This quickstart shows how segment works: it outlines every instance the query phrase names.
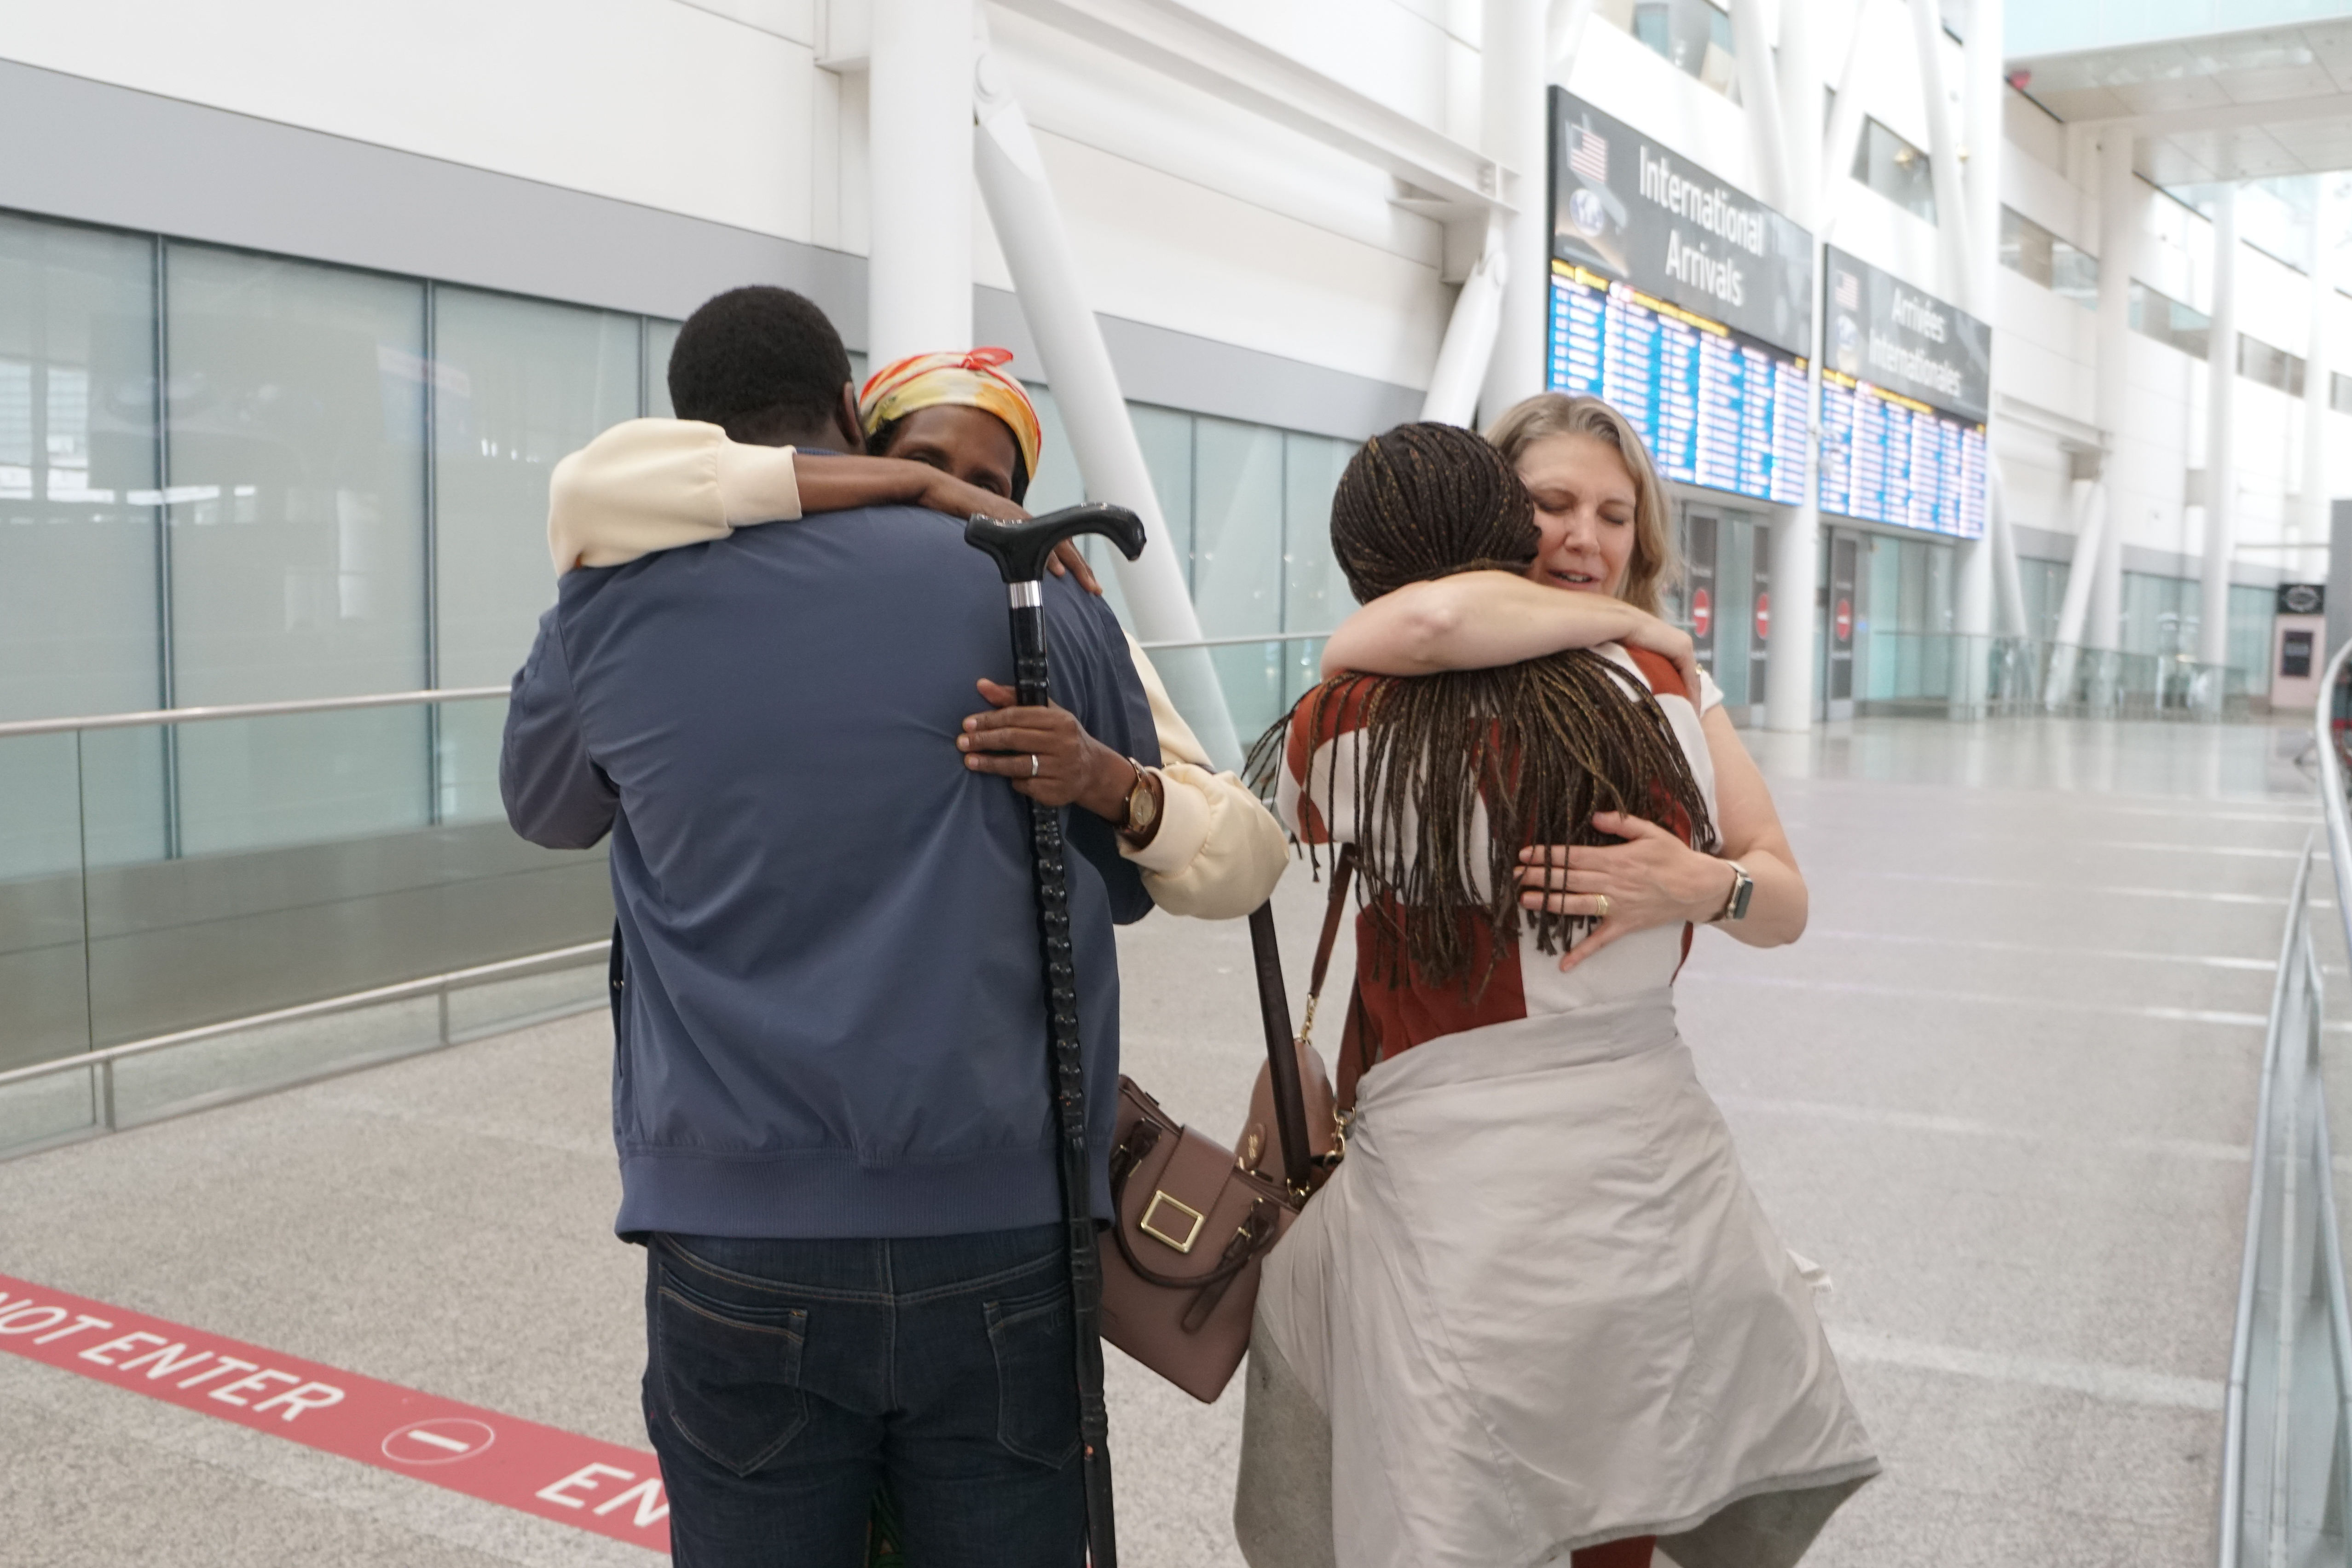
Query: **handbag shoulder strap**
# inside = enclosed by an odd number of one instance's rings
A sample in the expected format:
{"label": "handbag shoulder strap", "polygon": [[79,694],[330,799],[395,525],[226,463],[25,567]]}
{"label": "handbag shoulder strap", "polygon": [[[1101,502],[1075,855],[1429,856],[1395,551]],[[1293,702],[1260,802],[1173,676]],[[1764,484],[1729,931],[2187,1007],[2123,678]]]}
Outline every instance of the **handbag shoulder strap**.
{"label": "handbag shoulder strap", "polygon": [[1299,1037],[1303,1040],[1311,1037],[1316,1010],[1326,982],[1339,931],[1347,903],[1347,897],[1354,869],[1354,847],[1343,845],[1334,863],[1326,912],[1310,975],[1310,988]]}
{"label": "handbag shoulder strap", "polygon": [[1271,901],[1253,911],[1248,920],[1269,1066],[1269,1077],[1286,1182],[1295,1194],[1303,1195],[1312,1184],[1313,1159],[1306,1124],[1304,1092],[1299,1071],[1300,1047],[1311,1033],[1316,1005],[1326,979],[1352,868],[1351,851],[1344,849],[1332,873],[1332,887],[1311,975],[1306,1016],[1297,1036],[1293,1037]]}

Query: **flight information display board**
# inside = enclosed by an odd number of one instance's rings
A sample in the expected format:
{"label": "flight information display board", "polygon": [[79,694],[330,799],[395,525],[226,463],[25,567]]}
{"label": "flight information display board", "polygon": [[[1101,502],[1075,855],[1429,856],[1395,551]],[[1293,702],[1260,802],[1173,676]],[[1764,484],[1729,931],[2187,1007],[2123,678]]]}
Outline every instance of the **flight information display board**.
{"label": "flight information display board", "polygon": [[1553,267],[1549,353],[1550,384],[1555,391],[1601,396],[1630,418],[1647,443],[1663,478],[1787,505],[1802,502],[1806,374],[1803,361],[1733,335],[1727,327],[1582,267],[1557,260]]}
{"label": "flight information display board", "polygon": [[1819,480],[1822,511],[1968,539],[1982,538],[1986,519],[1986,437],[1983,426],[1962,421],[1917,402],[1824,368],[1822,390],[1822,436]]}
{"label": "flight information display board", "polygon": [[1990,326],[1871,264],[1831,246],[1826,250],[1820,506],[1826,512],[1968,539],[1981,538],[1986,521],[1987,471],[1985,423],[1990,404]]}

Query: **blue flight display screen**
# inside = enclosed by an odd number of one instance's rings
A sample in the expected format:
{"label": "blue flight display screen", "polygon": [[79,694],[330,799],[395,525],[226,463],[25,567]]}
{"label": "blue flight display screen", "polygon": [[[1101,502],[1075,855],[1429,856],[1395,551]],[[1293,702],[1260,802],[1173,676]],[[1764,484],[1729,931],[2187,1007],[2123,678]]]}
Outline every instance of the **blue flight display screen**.
{"label": "blue flight display screen", "polygon": [[1984,426],[1958,419],[1912,399],[1826,369],[1823,377],[1819,500],[1822,511],[1967,539],[1982,538],[1986,523],[1987,447]]}
{"label": "blue flight display screen", "polygon": [[1643,437],[1663,478],[1786,505],[1803,500],[1806,371],[1802,361],[1732,333],[1727,328],[1582,267],[1557,261],[1553,267],[1549,376],[1552,390],[1602,397],[1630,419]]}

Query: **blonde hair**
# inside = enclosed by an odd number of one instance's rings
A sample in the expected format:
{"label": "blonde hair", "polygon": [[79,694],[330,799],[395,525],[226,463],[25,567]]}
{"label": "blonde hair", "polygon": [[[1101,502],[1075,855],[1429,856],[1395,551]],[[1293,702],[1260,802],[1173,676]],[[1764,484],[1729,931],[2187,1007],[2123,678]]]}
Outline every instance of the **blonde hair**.
{"label": "blonde hair", "polygon": [[1633,481],[1636,498],[1633,548],[1618,597],[1652,615],[1661,615],[1660,592],[1680,581],[1683,566],[1675,545],[1664,489],[1641,436],[1623,415],[1601,398],[1546,392],[1515,404],[1490,425],[1486,437],[1517,468],[1528,449],[1542,440],[1574,434],[1604,441],[1617,450]]}

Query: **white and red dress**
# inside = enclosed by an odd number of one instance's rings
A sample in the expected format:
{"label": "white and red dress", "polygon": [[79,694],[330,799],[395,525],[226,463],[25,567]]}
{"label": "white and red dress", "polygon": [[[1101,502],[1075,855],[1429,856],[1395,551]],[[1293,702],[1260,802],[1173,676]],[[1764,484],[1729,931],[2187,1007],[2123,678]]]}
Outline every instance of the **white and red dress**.
{"label": "white and red dress", "polygon": [[[1360,916],[1359,987],[1382,1055],[1362,1078],[1344,1161],[1266,1263],[1256,1310],[1235,1529],[1256,1568],[1507,1568],[1566,1562],[1576,1547],[1652,1534],[1683,1568],[1782,1568],[1797,1561],[1834,1508],[1879,1468],[1813,1310],[1811,1289],[1749,1193],[1726,1127],[1676,1030],[1671,984],[1688,949],[1687,927],[1659,927],[1622,938],[1566,974],[1526,931],[1475,1000],[1461,986],[1377,978]],[[1279,791],[1283,814],[1303,841],[1355,843],[1361,702],[1301,706]],[[1657,696],[1712,813],[1715,782],[1699,714],[1722,700],[1708,681],[1694,704],[1668,662],[1610,646],[1601,651]]]}

